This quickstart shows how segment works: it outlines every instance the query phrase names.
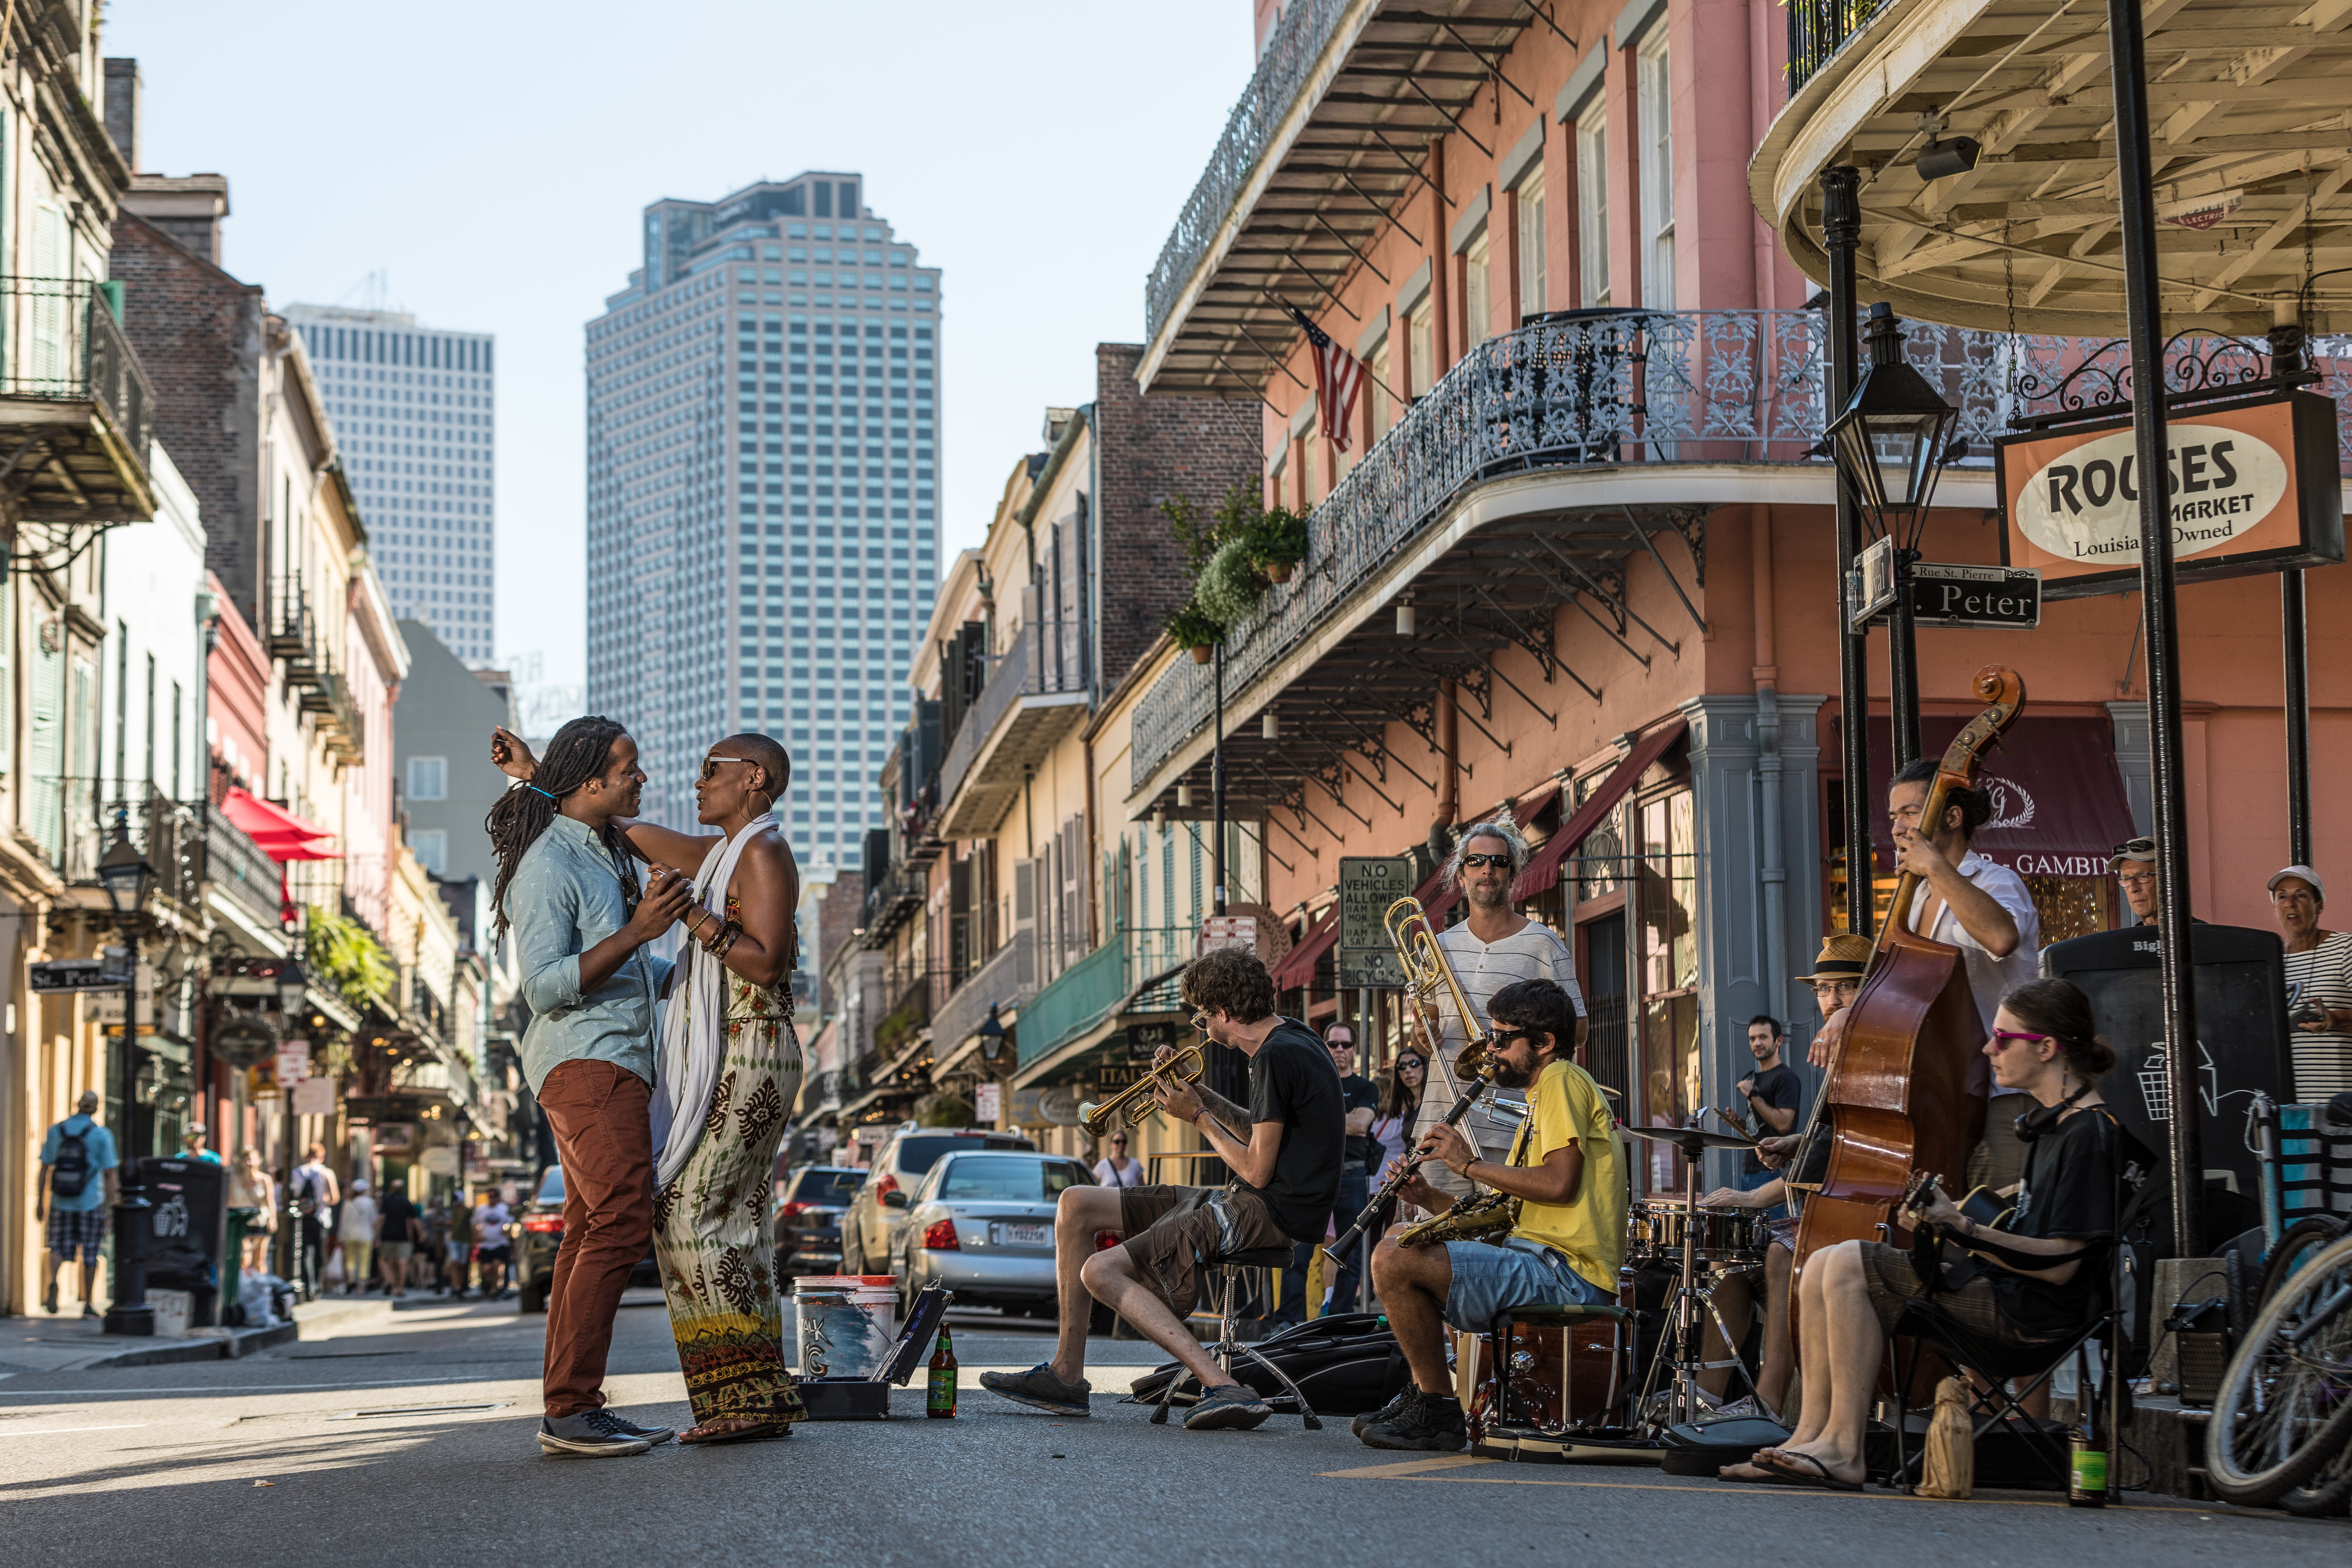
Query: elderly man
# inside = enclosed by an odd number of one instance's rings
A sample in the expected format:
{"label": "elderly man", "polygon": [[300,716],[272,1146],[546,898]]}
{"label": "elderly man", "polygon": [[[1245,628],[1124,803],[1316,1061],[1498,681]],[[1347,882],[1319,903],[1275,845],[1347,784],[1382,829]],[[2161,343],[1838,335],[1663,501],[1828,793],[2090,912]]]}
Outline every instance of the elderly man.
{"label": "elderly man", "polygon": [[2352,1089],[2352,933],[2330,931],[2322,925],[2326,893],[2319,872],[2308,866],[2295,864],[2272,876],[2268,885],[2285,945],[2285,977],[2294,999],[2290,1011],[2292,1060],[2297,1099],[2311,1103]]}
{"label": "elderly man", "polygon": [[[1459,889],[1469,909],[1465,921],[1441,932],[1438,942],[1476,1017],[1466,1028],[1443,993],[1439,1001],[1440,1054],[1417,1110],[1412,1137],[1414,1142],[1441,1121],[1463,1088],[1452,1066],[1469,1039],[1486,1033],[1486,1007],[1490,998],[1506,986],[1528,980],[1548,980],[1566,993],[1574,1015],[1574,1041],[1561,1041],[1564,1060],[1582,1051],[1590,1031],[1570,952],[1558,932],[1515,911],[1510,890],[1530,856],[1527,841],[1507,816],[1475,824],[1464,834],[1447,865],[1447,881]],[[1474,1110],[1460,1126],[1482,1158],[1499,1159],[1508,1152],[1517,1123]],[[1425,1184],[1453,1200],[1468,1195],[1470,1184],[1444,1168],[1423,1166]]]}

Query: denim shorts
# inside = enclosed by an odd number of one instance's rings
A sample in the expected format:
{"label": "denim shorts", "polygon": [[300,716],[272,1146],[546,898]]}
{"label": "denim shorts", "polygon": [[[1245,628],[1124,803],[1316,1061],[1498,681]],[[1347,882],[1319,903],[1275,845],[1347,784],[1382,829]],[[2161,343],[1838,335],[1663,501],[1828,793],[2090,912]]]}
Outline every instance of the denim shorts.
{"label": "denim shorts", "polygon": [[1516,1237],[1500,1243],[1454,1241],[1445,1243],[1452,1276],[1443,1317],[1456,1329],[1483,1332],[1489,1329],[1496,1314],[1507,1309],[1535,1305],[1595,1305],[1614,1302],[1614,1294],[1583,1279],[1559,1252],[1538,1242]]}

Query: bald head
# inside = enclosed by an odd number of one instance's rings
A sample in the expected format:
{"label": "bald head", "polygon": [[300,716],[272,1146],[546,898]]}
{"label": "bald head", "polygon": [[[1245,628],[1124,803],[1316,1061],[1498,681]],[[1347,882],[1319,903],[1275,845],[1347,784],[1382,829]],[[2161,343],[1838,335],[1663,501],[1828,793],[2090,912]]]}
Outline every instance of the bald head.
{"label": "bald head", "polygon": [[100,1097],[95,1089],[84,1089],[78,1099],[78,1109],[79,1112],[86,1115],[95,1113],[100,1103]]}
{"label": "bald head", "polygon": [[725,738],[715,750],[739,755],[757,764],[765,772],[766,778],[760,789],[772,800],[779,798],[789,788],[791,773],[790,758],[783,747],[766,735],[755,732],[740,732]]}

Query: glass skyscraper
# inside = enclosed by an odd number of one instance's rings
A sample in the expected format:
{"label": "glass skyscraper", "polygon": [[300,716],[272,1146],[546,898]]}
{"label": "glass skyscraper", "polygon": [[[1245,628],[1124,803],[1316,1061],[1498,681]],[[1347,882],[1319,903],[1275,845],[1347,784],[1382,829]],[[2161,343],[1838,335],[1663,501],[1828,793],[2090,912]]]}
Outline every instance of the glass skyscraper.
{"label": "glass skyscraper", "polygon": [[881,823],[874,776],[908,715],[907,679],[915,640],[927,626],[938,579],[940,273],[862,204],[859,175],[814,173],[751,186],[712,204],[667,199],[645,208],[643,265],[587,328],[587,710],[626,722],[645,754],[647,815],[679,826],[693,823],[693,772],[711,742],[739,730],[770,734],[792,753],[794,786],[779,808],[802,864],[857,868],[864,831]]}
{"label": "glass skyscraper", "polygon": [[293,304],[282,313],[303,339],[369,536],[371,552],[396,616],[422,621],[462,660],[487,666],[495,656],[494,340],[491,334],[449,331],[419,326],[408,313]]}

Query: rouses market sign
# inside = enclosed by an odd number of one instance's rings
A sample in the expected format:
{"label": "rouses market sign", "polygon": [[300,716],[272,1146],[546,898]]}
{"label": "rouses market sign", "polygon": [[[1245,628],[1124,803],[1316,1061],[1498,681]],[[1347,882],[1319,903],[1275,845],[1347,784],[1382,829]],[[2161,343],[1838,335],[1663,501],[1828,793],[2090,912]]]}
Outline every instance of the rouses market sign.
{"label": "rouses market sign", "polygon": [[[2189,582],[2336,563],[2345,559],[2335,404],[2311,394],[2291,393],[2244,403],[2185,410],[2168,424],[2168,486],[2178,578]],[[2134,432],[2126,418],[2007,437],[1996,443],[1996,467],[2004,511],[2004,563],[2042,572],[2044,596],[2054,599],[2123,591],[2138,587],[2140,487]]]}

